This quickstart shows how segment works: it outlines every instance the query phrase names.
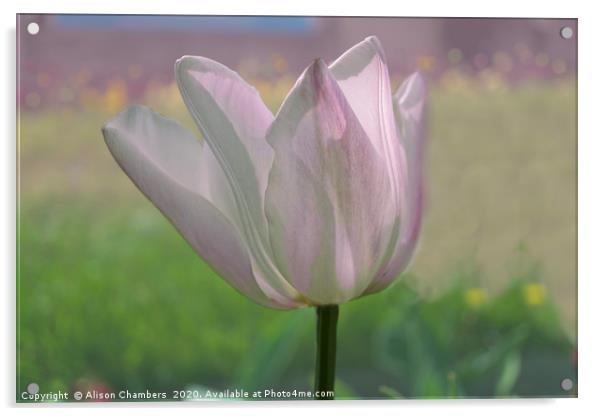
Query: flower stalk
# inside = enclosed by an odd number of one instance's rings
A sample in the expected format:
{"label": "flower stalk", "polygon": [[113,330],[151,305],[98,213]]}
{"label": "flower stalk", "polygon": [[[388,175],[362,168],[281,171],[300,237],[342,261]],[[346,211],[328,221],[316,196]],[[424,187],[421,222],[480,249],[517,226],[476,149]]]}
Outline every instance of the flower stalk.
{"label": "flower stalk", "polygon": [[[337,305],[327,305],[316,307],[317,316],[316,357],[315,380],[315,391],[321,393],[315,396],[317,400],[334,400],[334,394],[335,373],[336,365],[336,336],[339,306]],[[332,395],[327,393],[332,391]]]}

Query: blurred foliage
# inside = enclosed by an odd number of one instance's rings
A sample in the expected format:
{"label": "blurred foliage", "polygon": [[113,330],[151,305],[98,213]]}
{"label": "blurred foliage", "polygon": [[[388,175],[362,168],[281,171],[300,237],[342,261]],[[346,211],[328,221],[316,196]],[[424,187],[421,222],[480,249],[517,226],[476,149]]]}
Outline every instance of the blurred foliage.
{"label": "blurred foliage", "polygon": [[[19,300],[19,391],[23,391],[29,382],[36,381],[43,391],[60,388],[69,391],[86,379],[109,390],[169,391],[199,385],[215,389],[310,389],[313,370],[315,317],[312,308],[282,313],[257,306],[238,294],[210,270],[185,243],[166,221],[149,209],[132,211],[85,202],[60,200],[21,208],[21,216],[28,219],[20,227],[20,261]],[[421,296],[414,290],[411,275],[387,291],[342,305],[339,332],[338,374],[341,387],[339,398],[380,397],[552,396],[569,394],[559,388],[562,378],[576,378],[571,356],[574,346],[561,328],[554,306],[544,294],[534,301],[529,291],[544,289],[534,270],[516,277],[506,289],[492,297],[473,283],[479,279],[472,273],[457,277],[453,286],[435,296]],[[91,222],[90,211],[98,214]]]}
{"label": "blurred foliage", "polygon": [[[407,286],[400,289],[396,309],[392,309],[380,325],[374,339],[374,357],[382,369],[388,371],[396,380],[395,388],[407,397],[429,397],[549,396],[563,395],[558,384],[562,379],[575,376],[570,360],[573,346],[561,329],[553,306],[547,300],[535,305],[529,303],[523,295],[523,286],[534,284],[515,279],[506,290],[476,307],[466,302],[465,294],[468,289],[463,285],[457,285],[433,299],[423,299]],[[532,358],[545,358],[546,362],[534,365]]]}

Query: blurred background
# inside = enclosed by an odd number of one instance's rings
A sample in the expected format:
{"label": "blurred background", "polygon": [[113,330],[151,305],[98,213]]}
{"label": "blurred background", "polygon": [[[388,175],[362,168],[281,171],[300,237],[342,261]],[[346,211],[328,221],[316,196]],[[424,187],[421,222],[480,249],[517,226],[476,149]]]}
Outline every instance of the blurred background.
{"label": "blurred background", "polygon": [[[175,86],[172,65],[182,55],[202,55],[231,66],[256,88],[274,112],[299,74],[317,56],[329,61],[369,35],[378,35],[386,52],[394,89],[410,73],[419,69],[427,77],[430,90],[427,162],[427,209],[419,248],[403,279],[385,292],[341,306],[337,390],[340,398],[575,396],[577,391],[576,258],[576,110],[577,21],[569,19],[499,19],[62,15],[18,15],[17,22],[18,87],[18,315],[17,400],[30,383],[37,383],[41,390],[154,391],[222,389],[308,389],[312,386],[315,317],[312,309],[281,313],[257,306],[234,291],[210,270],[116,165],[103,142],[99,127],[130,103],[142,103],[196,130]],[[39,25],[37,34],[27,32],[32,21]]]}

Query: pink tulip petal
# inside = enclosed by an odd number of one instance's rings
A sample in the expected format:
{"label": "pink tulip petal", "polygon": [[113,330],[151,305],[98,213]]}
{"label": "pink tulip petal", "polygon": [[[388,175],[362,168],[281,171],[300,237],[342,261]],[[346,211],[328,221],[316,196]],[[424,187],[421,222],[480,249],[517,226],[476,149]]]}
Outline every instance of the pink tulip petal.
{"label": "pink tulip petal", "polygon": [[399,127],[401,144],[407,157],[408,167],[404,182],[407,197],[404,204],[399,241],[394,255],[389,264],[382,269],[375,280],[365,292],[370,293],[379,291],[385,288],[408,266],[416,246],[421,225],[424,206],[424,165],[426,84],[420,74],[416,73],[408,77],[400,87],[394,97],[397,107],[396,116]]}
{"label": "pink tulip petal", "polygon": [[400,209],[403,197],[402,180],[406,170],[404,153],[400,146],[393,108],[393,102],[388,70],[384,52],[377,37],[371,36],[348,50],[329,66],[346,98],[376,150],[385,162],[393,185],[392,191]]}
{"label": "pink tulip petal", "polygon": [[138,106],[129,108],[110,121],[103,129],[105,140],[115,159],[140,190],[149,198],[170,221],[191,246],[233,287],[258,303],[275,308],[288,308],[296,306],[296,302],[285,299],[270,299],[259,286],[265,286],[265,282],[256,280],[251,261],[244,242],[233,224],[211,201],[207,191],[206,172],[203,163],[203,153],[208,150],[190,133],[175,122],[159,115],[144,107]]}
{"label": "pink tulip petal", "polygon": [[275,152],[274,164],[270,173],[265,204],[275,261],[289,282],[312,302],[318,304],[341,303],[362,293],[378,270],[379,261],[387,250],[386,243],[392,231],[388,225],[395,207],[386,166],[367,136],[336,81],[322,60],[317,60],[305,71],[291,91],[279,111],[267,137]]}

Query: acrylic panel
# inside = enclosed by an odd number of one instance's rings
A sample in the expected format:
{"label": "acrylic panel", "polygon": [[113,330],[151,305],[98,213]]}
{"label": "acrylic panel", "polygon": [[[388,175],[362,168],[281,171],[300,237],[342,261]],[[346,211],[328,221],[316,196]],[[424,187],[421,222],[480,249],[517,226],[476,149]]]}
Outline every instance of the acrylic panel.
{"label": "acrylic panel", "polygon": [[577,19],[256,16],[56,15],[17,15],[17,402],[251,400],[501,398],[577,396],[577,130]]}

